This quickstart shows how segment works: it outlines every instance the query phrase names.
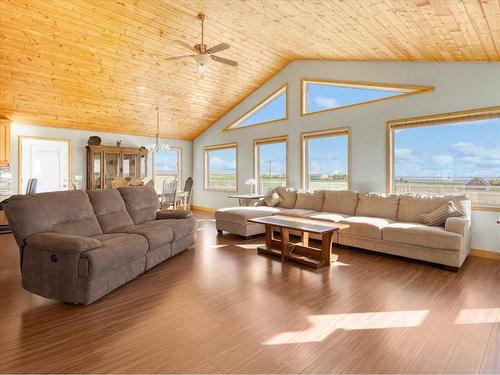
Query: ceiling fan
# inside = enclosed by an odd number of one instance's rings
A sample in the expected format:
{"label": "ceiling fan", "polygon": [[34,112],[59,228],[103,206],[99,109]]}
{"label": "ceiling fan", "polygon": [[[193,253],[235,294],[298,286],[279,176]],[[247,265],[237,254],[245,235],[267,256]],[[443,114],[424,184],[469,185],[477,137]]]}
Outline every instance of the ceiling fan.
{"label": "ceiling fan", "polygon": [[209,48],[204,44],[204,23],[206,19],[206,15],[201,13],[196,17],[201,21],[201,43],[192,46],[183,41],[175,40],[176,43],[196,53],[196,54],[178,56],[167,58],[166,61],[172,61],[190,57],[194,59],[197,63],[199,72],[204,72],[211,60],[232,66],[237,66],[239,62],[214,55],[216,53],[230,48],[229,43],[221,43],[213,47]]}

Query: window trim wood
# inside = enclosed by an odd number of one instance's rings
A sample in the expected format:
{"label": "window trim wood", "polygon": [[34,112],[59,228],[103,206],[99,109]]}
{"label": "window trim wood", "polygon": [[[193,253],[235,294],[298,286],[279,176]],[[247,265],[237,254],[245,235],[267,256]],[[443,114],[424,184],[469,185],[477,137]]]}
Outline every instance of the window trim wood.
{"label": "window trim wood", "polygon": [[307,164],[306,141],[310,139],[319,138],[329,137],[334,136],[340,136],[347,135],[348,147],[347,163],[348,185],[348,190],[352,190],[352,142],[351,127],[342,127],[338,128],[333,128],[316,131],[308,132],[301,133],[300,167],[301,173],[301,189],[309,189],[306,183],[307,177]]}
{"label": "window trim wood", "polygon": [[[286,84],[281,86],[275,91],[260,102],[250,110],[246,112],[235,121],[225,128],[224,127],[223,131],[229,131],[245,129],[250,128],[256,126],[265,125],[273,123],[280,121],[284,121],[288,119],[288,107],[289,109],[288,100],[288,84]],[[280,95],[283,90],[285,94],[285,117],[277,119],[262,122],[254,124],[241,127],[238,127],[242,122],[274,100]]]}
{"label": "window trim wood", "polygon": [[[430,86],[378,83],[359,81],[335,80],[308,78],[301,78],[301,116],[305,116],[325,112],[340,110],[383,101],[393,99],[434,91],[434,87]],[[384,89],[384,91],[404,92],[400,95],[376,99],[362,102],[345,105],[333,108],[329,108],[312,112],[307,112],[307,92],[306,88],[308,83],[329,84],[333,86],[356,88],[363,88]]]}
{"label": "window trim wood", "polygon": [[264,138],[254,139],[254,149],[253,164],[254,178],[256,181],[256,194],[262,194],[259,189],[260,181],[260,176],[259,172],[260,158],[258,147],[261,145],[277,143],[285,143],[286,149],[285,161],[286,165],[285,172],[285,186],[289,185],[288,184],[289,168],[289,148],[288,135],[280,135],[282,136],[268,137]]}
{"label": "window trim wood", "polygon": [[[392,194],[393,190],[394,156],[394,143],[393,130],[404,128],[411,128],[429,126],[436,126],[454,123],[479,120],[484,119],[500,118],[500,106],[494,106],[453,112],[429,115],[403,119],[392,120],[386,121],[386,191]],[[472,210],[483,211],[500,212],[500,207],[476,205],[472,205]]]}
{"label": "window trim wood", "polygon": [[[239,159],[238,142],[234,142],[230,143],[220,144],[214,145],[204,146],[204,190],[207,191],[237,193],[239,189]],[[208,158],[208,151],[229,149],[231,148],[235,148],[236,154],[236,184],[235,189],[228,189],[212,188],[208,186],[209,175],[208,166],[209,159]]]}

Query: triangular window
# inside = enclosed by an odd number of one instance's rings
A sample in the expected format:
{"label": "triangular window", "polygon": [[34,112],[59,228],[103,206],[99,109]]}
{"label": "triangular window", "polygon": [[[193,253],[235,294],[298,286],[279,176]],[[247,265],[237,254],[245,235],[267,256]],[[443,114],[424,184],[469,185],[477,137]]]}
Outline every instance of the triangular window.
{"label": "triangular window", "polygon": [[228,127],[225,130],[230,130],[242,128],[255,125],[264,124],[288,118],[287,117],[287,86],[285,85],[271,95]]}
{"label": "triangular window", "polygon": [[421,86],[393,85],[334,81],[311,81],[303,80],[303,103],[302,114],[306,114],[343,108],[367,103],[371,103],[395,97],[408,95],[433,90],[433,87]]}

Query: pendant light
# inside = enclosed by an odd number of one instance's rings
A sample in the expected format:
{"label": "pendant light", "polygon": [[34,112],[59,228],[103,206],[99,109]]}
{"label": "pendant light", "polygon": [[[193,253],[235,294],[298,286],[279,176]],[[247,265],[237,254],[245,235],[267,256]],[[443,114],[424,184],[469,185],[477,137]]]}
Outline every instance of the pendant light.
{"label": "pendant light", "polygon": [[171,148],[170,147],[169,145],[161,144],[159,134],[159,107],[155,107],[156,113],[157,126],[156,131],[156,141],[155,145],[153,149],[154,152],[160,152],[167,151]]}

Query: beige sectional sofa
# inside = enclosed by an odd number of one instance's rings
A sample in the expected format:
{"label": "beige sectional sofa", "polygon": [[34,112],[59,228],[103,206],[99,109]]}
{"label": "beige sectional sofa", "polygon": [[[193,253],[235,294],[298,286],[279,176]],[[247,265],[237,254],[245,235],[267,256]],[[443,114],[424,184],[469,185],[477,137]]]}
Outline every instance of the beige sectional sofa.
{"label": "beige sectional sofa", "polygon": [[[236,207],[220,209],[215,212],[216,227],[219,232],[227,231],[246,237],[264,233],[264,226],[246,221],[251,218],[267,216],[276,214],[349,224],[349,228],[341,231],[337,239],[339,244],[356,247],[440,264],[454,268],[460,267],[469,253],[469,240],[471,205],[469,198],[465,195],[440,196],[434,195],[363,193],[348,191],[300,191],[290,188],[279,187],[275,189],[282,200],[274,207],[268,207],[262,202],[256,207]],[[422,215],[430,212],[449,201],[453,201],[456,207],[465,216],[448,218],[444,226],[428,226],[423,223]]]}
{"label": "beige sectional sofa", "polygon": [[20,249],[21,259],[22,285],[28,291],[49,298],[72,303],[90,304],[158,264],[193,246],[196,221],[188,211],[158,211],[159,201],[155,191],[146,185],[107,190],[85,191],[78,190],[15,196],[9,199],[6,209],[7,216]]}

